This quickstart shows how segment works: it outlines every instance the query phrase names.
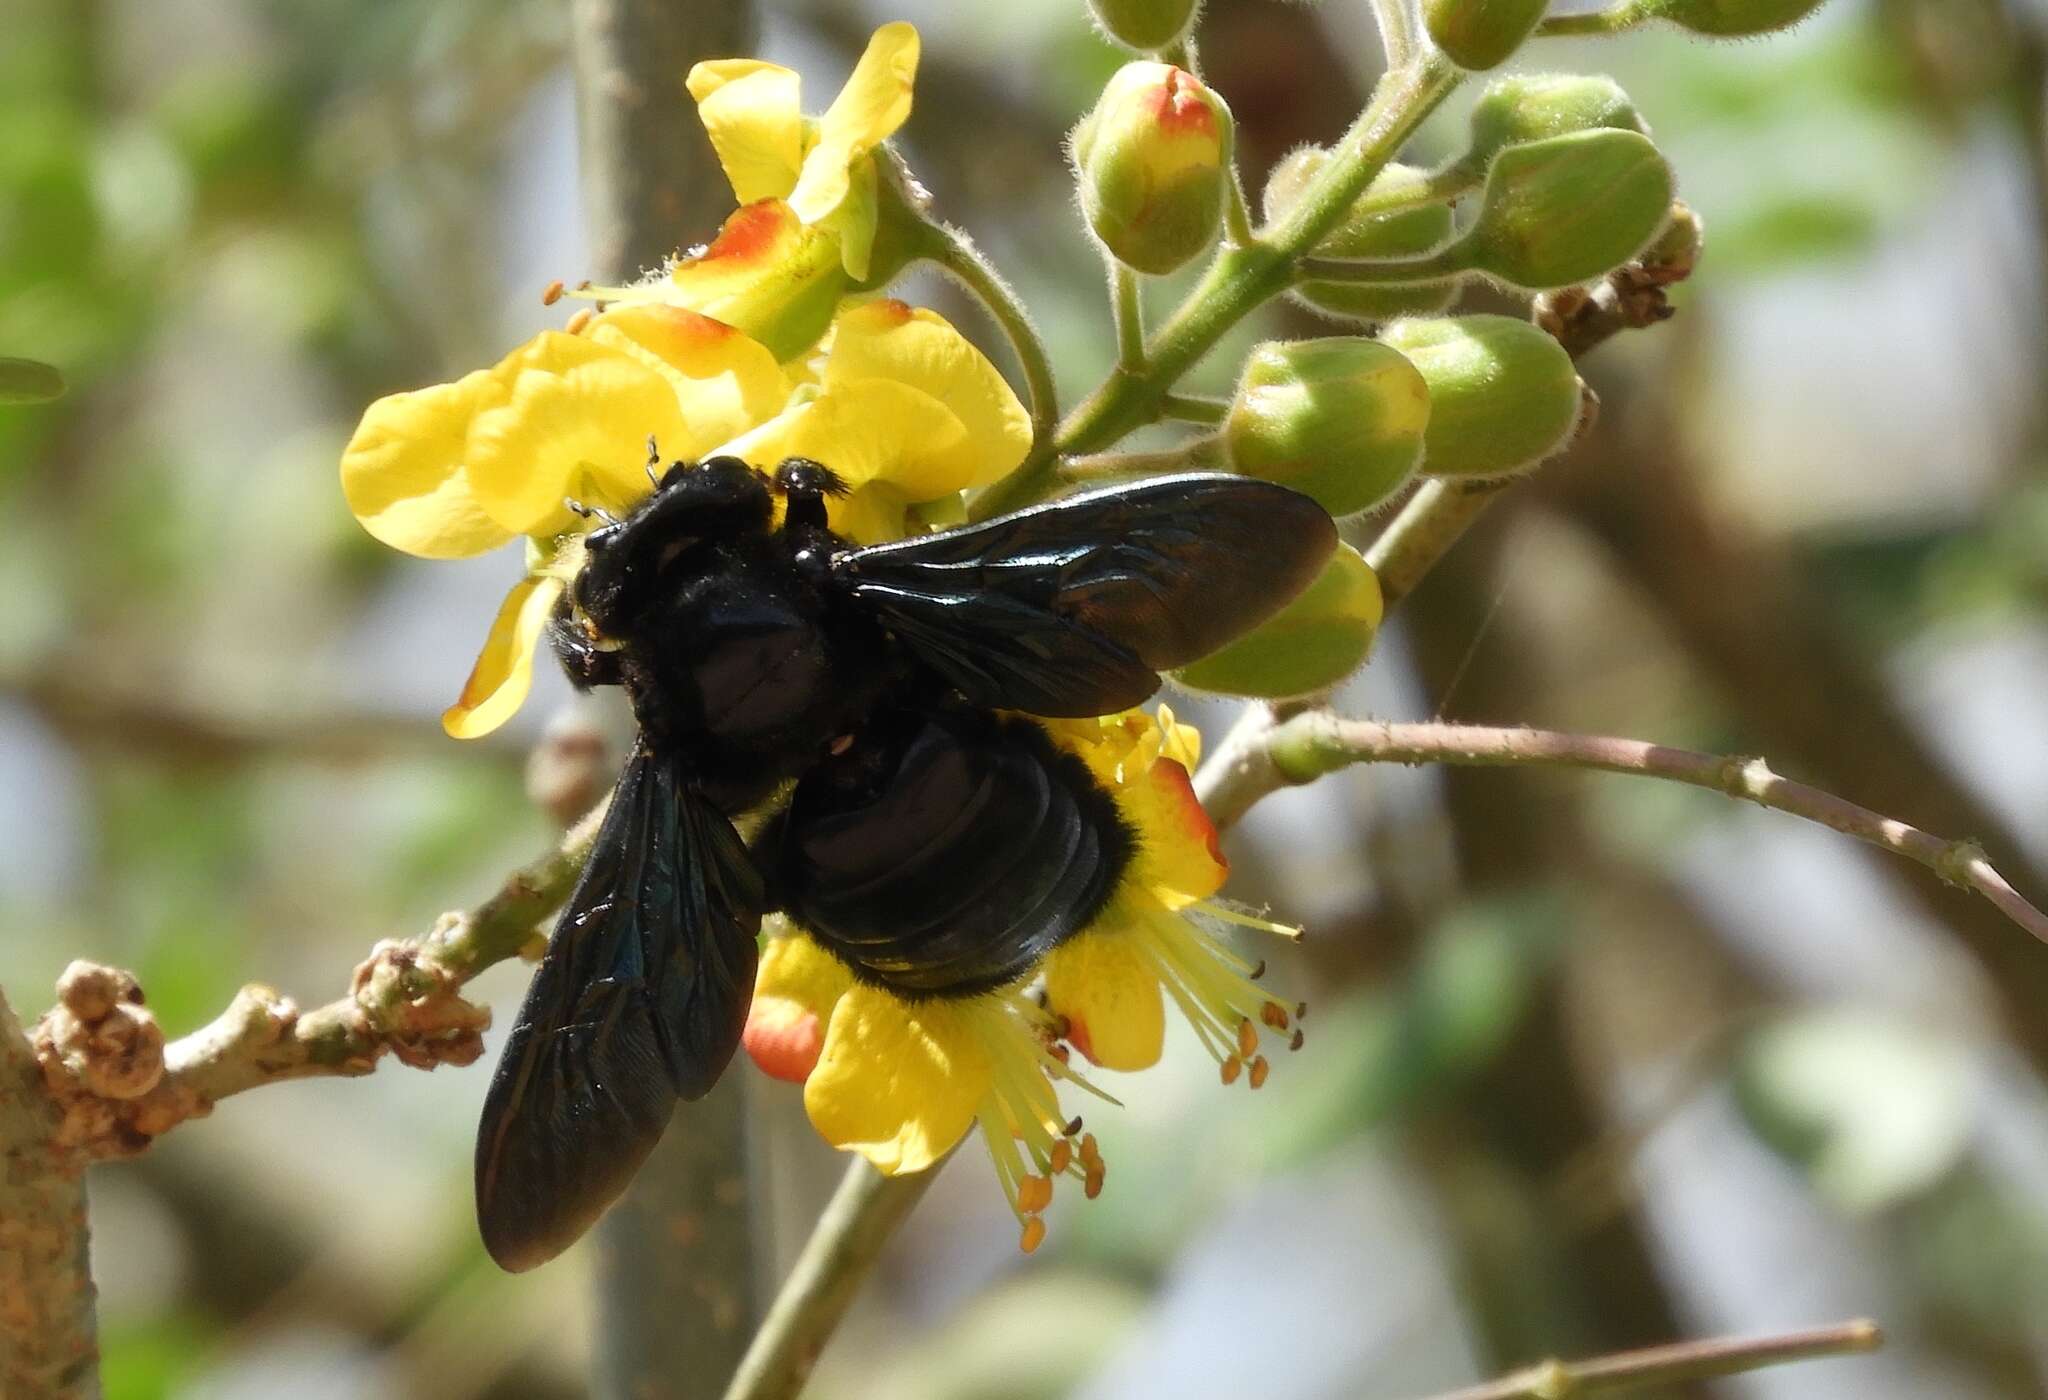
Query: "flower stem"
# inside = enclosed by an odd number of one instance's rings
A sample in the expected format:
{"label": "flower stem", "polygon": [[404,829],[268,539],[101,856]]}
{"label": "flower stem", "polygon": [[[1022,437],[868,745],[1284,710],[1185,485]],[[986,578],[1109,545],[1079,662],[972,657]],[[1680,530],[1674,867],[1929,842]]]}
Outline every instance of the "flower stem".
{"label": "flower stem", "polygon": [[1304,257],[1297,262],[1297,281],[1318,281],[1390,286],[1415,285],[1440,281],[1469,271],[1465,249],[1458,244],[1437,252],[1409,258],[1375,259],[1329,257]]}
{"label": "flower stem", "polygon": [[1162,417],[1202,425],[1217,425],[1222,423],[1228,415],[1230,404],[1225,400],[1203,396],[1168,393],[1161,397],[1159,406]]}
{"label": "flower stem", "polygon": [[928,225],[930,236],[928,256],[979,300],[1007,337],[1023,373],[1030,400],[1034,445],[1049,443],[1058,417],[1057,391],[1050,356],[1020,298],[963,231],[937,222]]}
{"label": "flower stem", "polygon": [[1108,265],[1112,308],[1118,355],[1117,364],[1120,371],[1133,375],[1142,374],[1146,356],[1142,298],[1136,272],[1106,253]]}
{"label": "flower stem", "polygon": [[1411,0],[1370,0],[1370,7],[1380,33],[1384,55],[1389,69],[1400,67],[1410,61],[1416,46]]}
{"label": "flower stem", "polygon": [[1796,1361],[1868,1352],[1882,1346],[1882,1332],[1874,1322],[1860,1319],[1831,1326],[1760,1338],[1722,1338],[1640,1349],[1577,1362],[1544,1361],[1499,1380],[1437,1396],[1431,1400],[1541,1400],[1613,1394],[1646,1388],[1710,1380]]}
{"label": "flower stem", "polygon": [[1621,0],[1621,2],[1603,10],[1586,13],[1551,16],[1540,21],[1534,32],[1536,37],[1607,36],[1624,32],[1652,18],[1648,8],[1637,0]]}
{"label": "flower stem", "polygon": [[1223,246],[1186,300],[1147,341],[1142,371],[1119,366],[1063,419],[1051,442],[1039,445],[1017,469],[979,495],[970,506],[970,518],[980,520],[1034,503],[1057,487],[1057,459],[1062,455],[1099,451],[1135,428],[1158,419],[1164,399],[1181,376],[1247,314],[1288,287],[1296,260],[1316,245],[1463,77],[1454,65],[1432,50],[1388,76],[1286,218],[1248,246]]}
{"label": "flower stem", "polygon": [[885,1176],[855,1155],[724,1393],[724,1400],[790,1400],[801,1392],[824,1345],[845,1314],[896,1228],[909,1214],[945,1162],[917,1174]]}

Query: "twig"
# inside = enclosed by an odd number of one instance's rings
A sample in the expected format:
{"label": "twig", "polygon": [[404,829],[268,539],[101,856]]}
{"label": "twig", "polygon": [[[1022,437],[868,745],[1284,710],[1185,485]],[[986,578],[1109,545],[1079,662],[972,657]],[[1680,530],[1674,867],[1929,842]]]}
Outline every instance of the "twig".
{"label": "twig", "polygon": [[1855,1320],[1831,1326],[1760,1338],[1723,1338],[1646,1348],[1577,1362],[1546,1361],[1499,1380],[1435,1396],[1429,1400],[1564,1400],[1584,1396],[1616,1394],[1653,1386],[1710,1380],[1796,1361],[1870,1352],[1883,1344],[1881,1329],[1870,1320]]}
{"label": "twig", "polygon": [[800,1393],[824,1347],[895,1230],[920,1199],[944,1163],[914,1175],[887,1177],[856,1155],[848,1168],[725,1392],[723,1400],[789,1400]]}
{"label": "twig", "polygon": [[961,283],[982,305],[1007,338],[1024,376],[1029,397],[1034,444],[1049,442],[1058,418],[1057,387],[1048,351],[1021,299],[964,231],[936,221],[928,227],[934,262]]}
{"label": "twig", "polygon": [[1811,786],[1778,776],[1762,758],[1727,757],[1621,738],[1435,722],[1398,724],[1340,718],[1323,711],[1294,717],[1263,736],[1268,775],[1284,785],[1304,783],[1340,767],[1359,762],[1436,763],[1481,766],[1560,766],[1659,778],[1705,788],[1812,821],[1928,866],[1947,882],[1980,893],[2036,938],[2048,943],[2048,919],[1997,873],[1976,841],[1944,839]]}
{"label": "twig", "polygon": [[66,1400],[98,1395],[95,1292],[88,1268],[88,1234],[83,1165],[55,1146],[61,1118],[43,1089],[42,1074],[30,1041],[4,996],[0,994],[0,1395]]}
{"label": "twig", "polygon": [[263,1085],[302,1077],[367,1075],[387,1052],[415,1067],[470,1063],[479,1056],[490,1013],[461,999],[460,988],[480,971],[521,951],[540,938],[537,926],[563,902],[579,873],[602,816],[602,805],[574,827],[557,849],[511,874],[494,894],[470,911],[446,914],[423,936],[379,942],[355,970],[348,994],[307,1012],[267,985],[245,985],[216,1020],[166,1046],[142,1005],[140,990],[126,973],[75,962],[59,983],[60,1002],[35,1028],[35,1047],[49,1094],[60,1114],[51,1149],[72,1162],[131,1155],[183,1120],[207,1115],[219,1100]]}

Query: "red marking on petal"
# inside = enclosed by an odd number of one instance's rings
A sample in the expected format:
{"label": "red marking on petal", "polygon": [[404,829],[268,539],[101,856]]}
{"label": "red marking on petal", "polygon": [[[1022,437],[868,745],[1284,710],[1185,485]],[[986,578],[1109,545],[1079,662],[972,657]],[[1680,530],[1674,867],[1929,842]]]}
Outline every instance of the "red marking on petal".
{"label": "red marking on petal", "polygon": [[883,319],[894,325],[901,325],[912,319],[913,311],[909,305],[899,299],[883,298],[871,304],[871,310],[879,319]]}
{"label": "red marking on petal", "polygon": [[803,1083],[818,1063],[825,1034],[818,1015],[800,1004],[781,997],[756,997],[751,1007],[741,1041],[760,1070],[774,1078],[797,1083]]}
{"label": "red marking on petal", "polygon": [[1199,81],[1186,71],[1172,67],[1152,96],[1152,114],[1162,130],[1175,134],[1214,135],[1216,128],[1216,114],[1204,97]]}
{"label": "red marking on petal", "polygon": [[716,237],[702,254],[683,265],[700,265],[718,260],[730,260],[742,263],[760,260],[773,252],[784,234],[796,222],[794,213],[779,199],[768,198],[743,206],[730,216]]}
{"label": "red marking on petal", "polygon": [[1221,869],[1227,872],[1229,863],[1220,848],[1220,836],[1197,796],[1186,768],[1176,760],[1162,756],[1154,760],[1148,773],[1151,778],[1180,799],[1180,812],[1184,825],[1184,831],[1189,837],[1203,841],[1210,859]]}
{"label": "red marking on petal", "polygon": [[1078,1017],[1068,1017],[1066,1041],[1092,1063],[1098,1063],[1093,1055],[1091,1038],[1086,1023]]}

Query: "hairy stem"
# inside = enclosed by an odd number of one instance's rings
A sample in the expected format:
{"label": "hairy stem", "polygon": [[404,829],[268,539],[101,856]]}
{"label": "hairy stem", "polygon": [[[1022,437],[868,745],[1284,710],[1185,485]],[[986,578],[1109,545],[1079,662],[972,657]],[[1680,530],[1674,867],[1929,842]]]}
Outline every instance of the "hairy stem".
{"label": "hairy stem", "polygon": [[1653,1347],[1575,1362],[1545,1361],[1499,1380],[1435,1396],[1430,1400],[1563,1400],[1567,1397],[1619,1394],[1651,1387],[1710,1380],[1798,1361],[1868,1352],[1882,1346],[1882,1331],[1870,1320],[1856,1320],[1831,1326],[1759,1338],[1723,1338]]}
{"label": "hairy stem", "polygon": [[1126,374],[1137,375],[1143,373],[1146,353],[1142,298],[1137,273],[1105,252],[1111,292],[1111,303],[1117,349],[1117,368]]}
{"label": "hairy stem", "polygon": [[932,224],[931,258],[943,269],[959,281],[985,308],[1009,341],[1027,383],[1034,445],[1050,442],[1058,417],[1057,390],[1049,353],[1021,300],[966,233],[949,225]]}
{"label": "hairy stem", "polygon": [[1813,787],[1775,774],[1763,759],[1720,756],[1629,739],[1437,722],[1404,724],[1339,718],[1324,711],[1289,719],[1264,737],[1272,777],[1284,784],[1300,784],[1354,763],[1448,764],[1482,766],[1550,766],[1586,769],[1663,779],[1705,788],[1805,819],[1926,865],[1948,882],[1981,894],[2031,935],[2048,943],[2048,917],[2015,891],[1992,866],[1981,847],[1969,839],[1945,839]]}
{"label": "hairy stem", "polygon": [[1625,32],[1652,17],[1647,7],[1638,0],[1623,0],[1607,9],[1585,13],[1551,16],[1540,21],[1535,31],[1536,37],[1601,37]]}

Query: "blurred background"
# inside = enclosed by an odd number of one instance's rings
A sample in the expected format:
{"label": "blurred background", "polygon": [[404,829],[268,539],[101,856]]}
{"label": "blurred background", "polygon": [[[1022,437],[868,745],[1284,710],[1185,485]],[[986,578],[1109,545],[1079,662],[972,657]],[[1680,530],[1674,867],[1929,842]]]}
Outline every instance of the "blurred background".
{"label": "blurred background", "polygon": [[[1872,1314],[1891,1331],[1886,1352],[1674,1393],[1736,1397],[2048,1397],[2048,951],[1919,868],[1699,791],[1582,775],[1361,770],[1270,799],[1231,837],[1235,895],[1308,924],[1304,947],[1272,955],[1274,983],[1312,1002],[1308,1042],[1258,1095],[1223,1090],[1190,1037],[1144,1078],[1102,1077],[1128,1108],[1089,1116],[1112,1166],[1102,1199],[1055,1206],[1049,1245],[1027,1261],[977,1144],[937,1181],[824,1361],[814,1395],[942,1400],[1397,1397],[1445,1389],[1539,1357]],[[0,407],[0,594],[0,982],[31,1016],[75,955],[133,967],[172,1035],[205,1022],[250,978],[314,1003],[334,997],[370,944],[473,901],[553,836],[523,786],[525,755],[569,693],[551,676],[509,732],[461,746],[438,730],[517,558],[426,565],[375,546],[342,507],[334,464],[369,398],[463,373],[547,324],[540,288],[591,268],[579,203],[568,7],[557,0],[9,0],[0,52],[0,351],[59,364],[73,391],[47,407]],[[1535,45],[1516,66],[1611,71],[1635,98],[1707,228],[1706,257],[1671,323],[1612,342],[1585,367],[1604,404],[1597,433],[1496,510],[1405,607],[1345,704],[1383,717],[1526,721],[1744,753],[1944,835],[1978,835],[2023,892],[2048,897],[2048,10],[2036,0],[1838,0],[1790,36],[1715,47],[1667,33]],[[486,1263],[470,1217],[470,1141],[486,1068],[419,1074],[388,1063],[370,1079],[266,1088],[92,1178],[108,1391],[113,1397],[579,1396],[608,1339],[589,1302],[598,1248],[518,1279]],[[1081,5],[792,0],[758,5],[759,54],[801,68],[816,111],[880,20],[915,19],[926,43],[906,155],[1015,281],[1050,339],[1069,395],[1094,382],[1112,353],[1099,267],[1073,216],[1060,139],[1120,60],[1088,31]],[[1211,78],[1234,106],[1251,186],[1285,149],[1341,131],[1381,62],[1364,4],[1212,0],[1201,36]],[[749,1085],[761,1278],[771,1290],[839,1172],[786,1085]],[[1191,386],[1221,393],[1248,339],[1315,329],[1277,309],[1210,361]],[[1421,157],[1454,154],[1467,92],[1423,133]],[[525,973],[512,965],[477,984],[506,1025]],[[913,285],[1009,364],[970,305]],[[706,238],[728,204],[721,184],[676,243]],[[1228,711],[1191,705],[1214,738]]]}

